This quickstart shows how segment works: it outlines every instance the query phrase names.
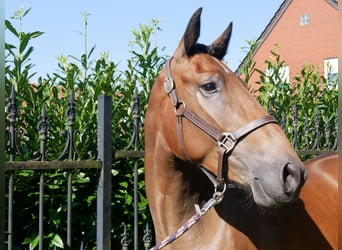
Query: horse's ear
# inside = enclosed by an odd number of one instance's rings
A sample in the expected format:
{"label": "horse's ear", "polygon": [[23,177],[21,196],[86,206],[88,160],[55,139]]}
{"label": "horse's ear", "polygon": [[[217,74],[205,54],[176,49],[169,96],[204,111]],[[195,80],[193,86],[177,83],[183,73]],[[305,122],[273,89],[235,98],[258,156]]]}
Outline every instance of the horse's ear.
{"label": "horse's ear", "polygon": [[220,60],[224,57],[227,51],[228,46],[231,35],[233,23],[231,22],[226,29],[221,35],[221,36],[216,39],[208,48],[208,53],[213,56]]}
{"label": "horse's ear", "polygon": [[193,14],[188,24],[185,32],[183,36],[179,45],[174,54],[175,57],[179,56],[183,56],[184,54],[189,55],[191,54],[193,49],[195,46],[200,35],[200,18],[202,10],[202,6]]}

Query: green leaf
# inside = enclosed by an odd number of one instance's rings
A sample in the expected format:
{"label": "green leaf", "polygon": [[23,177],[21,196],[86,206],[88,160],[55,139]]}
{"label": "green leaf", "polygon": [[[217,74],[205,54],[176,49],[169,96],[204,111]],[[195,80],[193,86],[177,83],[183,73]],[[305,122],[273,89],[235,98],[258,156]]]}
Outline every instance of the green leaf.
{"label": "green leaf", "polygon": [[[90,59],[91,56],[96,46],[93,46],[88,54],[87,58]],[[101,59],[100,58],[100,60],[101,60]]]}
{"label": "green leaf", "polygon": [[32,250],[38,246],[39,242],[39,235],[35,235],[37,236],[31,241],[29,245],[29,249]]}
{"label": "green leaf", "polygon": [[119,174],[119,171],[115,169],[114,170],[113,168],[111,172],[113,176],[115,176]]}
{"label": "green leaf", "polygon": [[5,20],[5,27],[13,34],[17,37],[18,37],[18,33],[14,27],[10,22],[11,21]]}
{"label": "green leaf", "polygon": [[31,8],[28,8],[22,15],[23,18],[25,16],[30,12]]}
{"label": "green leaf", "polygon": [[26,33],[21,33],[20,39],[19,52],[19,53],[23,53],[24,49],[25,50],[28,43],[31,37],[30,38],[30,33],[24,34]]}
{"label": "green leaf", "polygon": [[30,56],[34,49],[33,47],[30,47],[22,57],[22,62],[23,62],[27,61],[25,60],[28,59],[29,55]]}
{"label": "green leaf", "polygon": [[11,50],[16,48],[17,47],[11,44],[5,43],[5,49],[9,51],[11,51]]}
{"label": "green leaf", "polygon": [[127,188],[128,187],[128,183],[126,182],[120,182],[119,185],[125,188]]}
{"label": "green leaf", "polygon": [[52,242],[53,245],[60,248],[64,249],[64,246],[62,238],[57,234],[55,234],[51,242]]}
{"label": "green leaf", "polygon": [[91,195],[87,197],[87,203],[89,207],[91,205],[93,200],[96,200],[97,196],[96,198],[96,195]]}
{"label": "green leaf", "polygon": [[35,32],[31,32],[30,35],[31,38],[36,38],[44,34],[44,32],[38,31],[33,31]]}

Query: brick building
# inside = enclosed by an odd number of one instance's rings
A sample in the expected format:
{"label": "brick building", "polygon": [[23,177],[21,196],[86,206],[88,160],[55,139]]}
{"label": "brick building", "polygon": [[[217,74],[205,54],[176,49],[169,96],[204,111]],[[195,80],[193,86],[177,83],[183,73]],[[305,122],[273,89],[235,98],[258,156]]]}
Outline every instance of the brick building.
{"label": "brick building", "polygon": [[[285,79],[291,79],[292,75],[297,75],[303,67],[306,62],[319,67],[320,73],[325,74],[326,77],[337,77],[338,63],[338,0],[317,0],[313,1],[307,0],[284,0],[275,14],[258,39],[259,43],[252,59],[257,62],[255,67],[262,70],[265,69],[265,60],[270,58],[270,53],[277,45],[277,50],[281,56],[281,60],[285,61],[285,66],[283,70]],[[256,72],[251,77],[249,83],[253,83],[259,79]],[[239,68],[246,61],[246,57],[240,65],[236,72],[239,72]],[[329,65],[331,74],[327,75],[328,64]]]}

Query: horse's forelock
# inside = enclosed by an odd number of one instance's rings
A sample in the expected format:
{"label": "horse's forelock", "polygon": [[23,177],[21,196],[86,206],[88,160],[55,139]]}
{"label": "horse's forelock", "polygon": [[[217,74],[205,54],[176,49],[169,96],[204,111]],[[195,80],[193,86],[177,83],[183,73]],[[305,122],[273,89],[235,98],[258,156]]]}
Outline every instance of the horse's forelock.
{"label": "horse's forelock", "polygon": [[194,45],[190,50],[186,51],[188,57],[189,56],[193,56],[193,55],[201,53],[210,54],[209,51],[208,46],[206,45],[197,43],[197,44]]}

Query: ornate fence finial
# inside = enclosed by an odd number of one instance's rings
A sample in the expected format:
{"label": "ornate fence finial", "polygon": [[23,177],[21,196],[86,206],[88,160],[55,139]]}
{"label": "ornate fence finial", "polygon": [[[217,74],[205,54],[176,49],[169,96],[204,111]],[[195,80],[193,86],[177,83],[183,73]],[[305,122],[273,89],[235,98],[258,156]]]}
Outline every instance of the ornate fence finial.
{"label": "ornate fence finial", "polygon": [[150,249],[152,241],[151,229],[150,231],[149,226],[149,225],[147,222],[146,226],[146,230],[145,228],[144,233],[143,239],[145,250],[146,250]]}
{"label": "ornate fence finial", "polygon": [[334,133],[333,131],[334,141],[333,148],[331,149],[336,150],[337,150],[338,140],[338,112],[336,108],[334,123]]}
{"label": "ornate fence finial", "polygon": [[139,95],[138,90],[139,89],[135,88],[135,94],[133,100],[133,119],[137,119],[140,118],[140,113],[141,109],[140,104],[140,99]]}
{"label": "ornate fence finial", "polygon": [[282,112],[281,113],[281,120],[280,125],[283,131],[286,133],[286,116],[284,111]]}
{"label": "ornate fence finial", "polygon": [[120,235],[123,236],[121,240],[122,250],[128,250],[129,240],[127,231],[126,226],[124,226],[124,230],[123,234]]}
{"label": "ornate fence finial", "polygon": [[313,145],[312,150],[319,149],[320,147],[320,116],[318,108],[316,106],[315,111],[315,121],[314,125],[315,129],[315,140]]}
{"label": "ornate fence finial", "polygon": [[10,97],[7,99],[9,103],[8,104],[6,107],[7,119],[10,123],[10,125],[14,125],[17,119],[18,115],[18,109],[16,93],[14,89],[14,86],[12,86],[11,90]]}
{"label": "ornate fence finial", "polygon": [[297,107],[294,103],[293,108],[293,139],[292,144],[295,149],[297,146],[298,130],[298,116]]}
{"label": "ornate fence finial", "polygon": [[67,124],[69,127],[73,127],[74,124],[76,119],[76,111],[75,106],[76,106],[74,97],[74,93],[75,92],[71,91],[69,100],[68,105],[67,112],[66,110],[67,120]]}
{"label": "ornate fence finial", "polygon": [[17,133],[18,131],[16,127],[16,124],[19,113],[18,104],[18,99],[17,99],[15,90],[14,86],[12,86],[10,96],[7,100],[8,102],[6,109],[7,116],[6,117],[9,122],[9,131],[8,129],[9,136],[8,141],[6,147],[8,148],[9,156],[9,160],[12,161],[15,159],[15,155],[18,154],[22,160],[24,160],[24,156],[23,156],[18,148],[17,141]]}
{"label": "ornate fence finial", "polygon": [[310,129],[309,126],[309,120],[307,114],[305,114],[304,127],[304,142],[305,144],[303,149],[308,150],[309,150],[309,141],[310,143],[309,134]]}
{"label": "ornate fence finial", "polygon": [[135,94],[133,98],[132,112],[133,116],[133,133],[130,141],[128,145],[125,150],[128,150],[134,143],[134,150],[138,150],[138,148],[137,148],[140,141],[139,135],[140,123],[140,111],[141,113],[140,100],[138,91],[137,87],[135,90]]}
{"label": "ornate fence finial", "polygon": [[76,154],[80,159],[80,155],[76,147],[75,140],[75,135],[77,131],[74,131],[74,126],[76,119],[76,111],[75,106],[76,106],[74,97],[74,93],[75,92],[71,91],[67,110],[66,112],[68,129],[67,134],[67,139],[66,144],[61,154],[56,160],[60,160],[66,157],[66,154],[69,161],[74,159],[74,154]]}
{"label": "ornate fence finial", "polygon": [[40,144],[40,154],[38,158],[34,160],[39,160],[43,161],[47,159],[46,154],[46,148],[45,150],[46,143],[48,136],[49,127],[48,118],[46,111],[45,104],[43,104],[41,113],[38,118],[39,120],[38,124],[37,125],[37,129],[39,134]]}
{"label": "ornate fence finial", "polygon": [[273,112],[273,106],[271,102],[269,102],[268,105],[268,113],[273,116],[274,115]]}
{"label": "ornate fence finial", "polygon": [[324,129],[325,131],[325,142],[324,147],[328,149],[330,149],[331,144],[330,139],[330,123],[328,118],[326,118],[325,121]]}

